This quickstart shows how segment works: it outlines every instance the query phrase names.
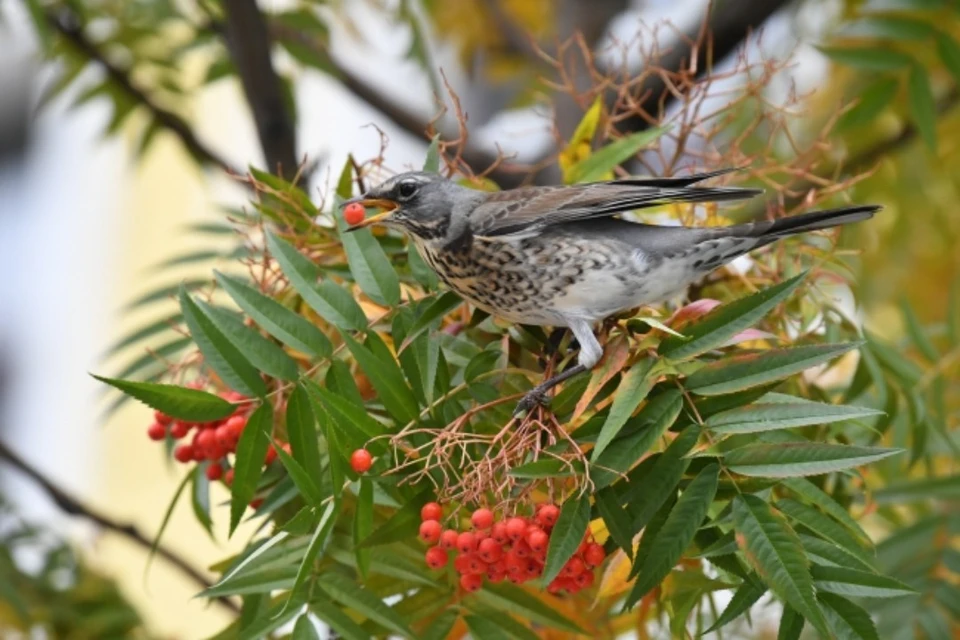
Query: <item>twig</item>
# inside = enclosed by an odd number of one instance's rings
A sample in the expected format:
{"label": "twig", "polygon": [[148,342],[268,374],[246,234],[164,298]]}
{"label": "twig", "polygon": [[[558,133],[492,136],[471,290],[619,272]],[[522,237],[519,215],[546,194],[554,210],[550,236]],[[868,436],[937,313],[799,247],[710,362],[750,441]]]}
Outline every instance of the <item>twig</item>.
{"label": "twig", "polygon": [[[119,522],[81,503],[62,490],[2,442],[0,442],[0,459],[5,460],[13,467],[37,483],[63,512],[89,520],[102,528],[119,534],[148,550],[153,547],[152,541],[148,539],[132,524]],[[212,585],[203,575],[180,556],[159,543],[156,547],[156,553],[178,569],[204,590]],[[227,597],[221,596],[214,600],[234,613],[239,614],[239,607]]]}
{"label": "twig", "polygon": [[188,123],[178,115],[156,104],[141,87],[134,83],[128,70],[120,67],[108,60],[106,56],[85,34],[79,16],[65,5],[45,12],[46,21],[77,50],[86,57],[103,67],[111,81],[151,114],[154,121],[161,127],[176,136],[192,155],[202,162],[218,166],[229,174],[238,175],[243,174],[223,158],[200,141]]}

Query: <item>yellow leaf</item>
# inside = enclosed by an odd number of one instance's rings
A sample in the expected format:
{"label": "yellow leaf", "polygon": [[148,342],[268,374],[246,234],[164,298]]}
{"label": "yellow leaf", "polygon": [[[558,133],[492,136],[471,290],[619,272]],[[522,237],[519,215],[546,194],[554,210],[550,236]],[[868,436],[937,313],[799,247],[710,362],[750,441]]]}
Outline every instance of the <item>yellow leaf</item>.
{"label": "yellow leaf", "polygon": [[584,115],[567,145],[559,154],[558,163],[563,173],[564,181],[568,182],[568,171],[591,154],[591,143],[598,127],[602,110],[602,96],[598,96]]}
{"label": "yellow leaf", "polygon": [[597,592],[596,601],[617,596],[625,592],[630,586],[628,579],[631,567],[631,561],[622,550],[618,549],[608,563],[601,578]]}

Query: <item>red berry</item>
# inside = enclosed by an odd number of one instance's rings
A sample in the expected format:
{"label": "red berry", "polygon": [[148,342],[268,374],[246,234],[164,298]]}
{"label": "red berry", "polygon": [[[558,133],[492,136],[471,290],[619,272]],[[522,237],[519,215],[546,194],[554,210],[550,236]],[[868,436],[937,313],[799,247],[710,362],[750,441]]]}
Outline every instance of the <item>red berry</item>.
{"label": "red berry", "polygon": [[485,530],[490,528],[493,524],[494,520],[494,516],[491,510],[484,508],[475,510],[471,517],[471,522],[474,528],[478,530]]}
{"label": "red berry", "polygon": [[460,585],[466,592],[474,592],[478,590],[482,587],[483,577],[477,574],[466,574],[460,577]]}
{"label": "red berry", "polygon": [[584,562],[579,558],[575,556],[566,563],[566,565],[561,569],[560,576],[572,578],[583,573],[586,569]]}
{"label": "red berry", "polygon": [[498,561],[502,554],[502,546],[490,537],[481,541],[478,546],[478,553],[482,560],[488,563],[492,563]]}
{"label": "red berry", "polygon": [[535,552],[539,552],[544,550],[547,548],[549,541],[549,537],[547,533],[539,529],[531,529],[527,534],[526,540],[530,547]]}
{"label": "red berry", "polygon": [[467,556],[466,569],[466,573],[471,574],[481,574],[486,573],[488,569],[488,565],[484,562],[475,554],[470,554]]}
{"label": "red berry", "polygon": [[453,564],[454,568],[458,573],[463,574],[467,573],[468,564],[470,559],[469,554],[461,554],[456,557]]}
{"label": "red berry", "polygon": [[457,546],[458,532],[452,529],[447,529],[442,532],[439,543],[440,547],[444,549],[453,549]]}
{"label": "red berry", "polygon": [[226,471],[223,477],[224,482],[229,486],[232,485],[234,478],[234,469],[232,468]]}
{"label": "red berry", "polygon": [[259,509],[259,508],[263,503],[263,498],[254,498],[249,504],[250,507],[255,510]]}
{"label": "red berry", "polygon": [[426,564],[433,569],[439,569],[445,566],[448,561],[448,555],[446,551],[439,547],[432,547],[425,553]]}
{"label": "red berry", "polygon": [[505,555],[505,562],[508,573],[512,575],[518,574],[522,574],[526,566],[523,558],[512,552],[510,552]]}
{"label": "red berry", "polygon": [[461,553],[466,554],[473,552],[476,548],[478,543],[475,534],[468,532],[463,532],[458,535],[457,543],[456,544],[457,548]]}
{"label": "red berry", "polygon": [[167,431],[165,426],[159,422],[155,422],[149,426],[147,432],[148,436],[151,440],[156,441],[163,440],[166,436]]}
{"label": "red berry", "polygon": [[506,533],[510,540],[517,541],[524,537],[527,529],[527,524],[522,518],[514,517],[506,521]]}
{"label": "red berry", "polygon": [[513,544],[513,552],[517,555],[522,558],[527,558],[533,556],[533,551],[530,546],[525,540],[522,539],[517,541]]}
{"label": "red berry", "polygon": [[362,204],[356,203],[351,203],[344,208],[344,219],[346,223],[352,226],[361,223],[365,217],[365,210]]}
{"label": "red berry", "polygon": [[442,517],[442,508],[437,502],[430,502],[421,507],[421,520],[440,520]]}
{"label": "red berry", "polygon": [[552,580],[547,586],[548,593],[553,594],[558,594],[563,588],[559,578]]}
{"label": "red berry", "polygon": [[267,451],[265,455],[264,464],[268,465],[275,461],[277,457],[276,449],[272,443],[268,447]]}
{"label": "red berry", "polygon": [[487,579],[492,583],[499,583],[506,579],[506,573],[490,570],[488,570],[487,575]]}
{"label": "red berry", "polygon": [[555,524],[559,516],[559,508],[551,504],[546,504],[541,506],[536,515],[537,522],[544,528],[550,528]]}
{"label": "red berry", "polygon": [[491,533],[492,539],[501,544],[506,544],[509,540],[507,533],[506,524],[503,522],[497,522],[492,526]]}
{"label": "red berry", "polygon": [[216,428],[215,433],[216,439],[219,446],[226,449],[230,449],[234,443],[232,432],[228,426],[224,425]]}
{"label": "red berry", "polygon": [[583,555],[585,563],[592,567],[600,566],[605,558],[605,553],[603,547],[596,543],[590,543],[587,547]]}
{"label": "red berry", "polygon": [[206,453],[213,449],[217,444],[216,430],[212,429],[206,428],[199,432],[195,440],[195,445],[201,449],[205,453]]}
{"label": "red berry", "polygon": [[174,458],[181,463],[186,463],[192,461],[194,458],[194,446],[187,444],[178,445],[174,450]]}
{"label": "red berry", "polygon": [[539,576],[542,572],[542,565],[532,558],[528,558],[524,567],[524,574],[527,579],[533,579]]}
{"label": "red berry", "polygon": [[419,531],[420,538],[427,543],[434,544],[438,542],[440,538],[442,530],[440,523],[435,520],[426,520],[421,525]]}
{"label": "red berry", "polygon": [[176,439],[180,439],[186,436],[188,434],[191,424],[181,421],[174,421],[170,429],[170,434],[172,438]]}
{"label": "red berry", "polygon": [[575,577],[574,580],[578,587],[581,589],[590,587],[594,582],[595,577],[593,571],[584,571]]}
{"label": "red berry", "polygon": [[351,454],[350,463],[353,470],[358,474],[364,474],[372,467],[372,455],[365,449],[358,449]]}
{"label": "red berry", "polygon": [[156,422],[164,426],[168,425],[173,421],[172,417],[158,410],[154,411],[154,417]]}
{"label": "red berry", "polygon": [[220,464],[215,462],[209,465],[206,469],[205,473],[207,478],[211,481],[215,481],[221,478],[223,474],[223,469]]}

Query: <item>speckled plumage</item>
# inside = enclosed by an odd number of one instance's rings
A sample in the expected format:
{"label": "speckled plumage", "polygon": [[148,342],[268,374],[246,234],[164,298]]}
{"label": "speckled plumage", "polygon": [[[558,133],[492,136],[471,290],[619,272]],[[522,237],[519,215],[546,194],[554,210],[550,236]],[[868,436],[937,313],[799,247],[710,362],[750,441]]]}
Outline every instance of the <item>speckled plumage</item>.
{"label": "speckled plumage", "polygon": [[[765,221],[720,228],[696,228],[643,225],[612,217],[618,213],[676,202],[705,202],[739,200],[757,195],[757,190],[728,187],[701,187],[696,183],[729,172],[723,171],[680,178],[641,178],[563,187],[531,187],[493,193],[471,190],[436,175],[419,172],[398,175],[354,200],[394,208],[357,226],[380,222],[409,233],[426,261],[446,285],[482,310],[517,323],[570,327],[582,347],[578,370],[591,369],[603,352],[592,331],[592,324],[620,311],[662,301],[723,264],[758,247],[795,233],[828,228],[869,218],[879,207],[867,206],[815,212],[776,221]],[[571,375],[569,371],[538,386],[520,406],[528,409],[553,385]]]}

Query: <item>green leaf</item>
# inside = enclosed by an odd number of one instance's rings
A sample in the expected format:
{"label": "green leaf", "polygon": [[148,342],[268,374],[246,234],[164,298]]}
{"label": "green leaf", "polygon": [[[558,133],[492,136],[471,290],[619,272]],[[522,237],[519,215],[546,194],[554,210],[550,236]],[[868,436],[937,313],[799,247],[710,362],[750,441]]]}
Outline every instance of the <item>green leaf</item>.
{"label": "green leaf", "polygon": [[913,120],[921,137],[930,151],[936,151],[937,145],[937,135],[936,131],[937,109],[928,73],[920,64],[914,63],[911,68],[907,82],[909,103]]}
{"label": "green leaf", "polygon": [[435,134],[432,138],[427,150],[425,161],[423,167],[423,172],[438,173],[440,168],[439,142],[440,138],[440,134]]}
{"label": "green leaf", "polygon": [[613,541],[624,551],[629,558],[633,559],[633,539],[635,532],[629,514],[622,508],[616,491],[611,488],[606,488],[597,492],[594,496],[597,509],[607,528]]}
{"label": "green leaf", "polygon": [[386,450],[385,446],[381,441],[369,442],[373,439],[385,433],[383,425],[369,415],[362,406],[353,405],[350,400],[330,390],[319,386],[312,382],[307,384],[307,389],[314,397],[318,398],[332,426],[337,429],[338,438],[342,436],[341,442],[352,451],[359,448],[369,447],[372,453],[377,454]]}
{"label": "green leaf", "polygon": [[591,478],[598,489],[608,486],[619,478],[620,474],[629,470],[675,422],[683,406],[683,396],[678,390],[672,389],[650,399],[644,408],[620,430],[628,432],[613,441],[613,446],[608,448],[591,466]]}
{"label": "green leaf", "polygon": [[954,78],[954,81],[960,83],[960,44],[947,33],[941,32],[936,36],[937,44],[937,52],[944,65]]}
{"label": "green leaf", "polygon": [[477,600],[500,612],[504,612],[516,615],[526,619],[534,623],[559,629],[575,634],[585,633],[583,629],[540,599],[521,588],[508,583],[494,584],[487,583],[476,595]]}
{"label": "green leaf", "polygon": [[289,381],[297,380],[299,373],[297,363],[276,344],[263,336],[254,328],[244,325],[242,316],[222,308],[199,300],[195,301],[202,311],[232,344],[242,345],[242,351],[256,368],[269,376]]}
{"label": "green leaf", "polygon": [[785,605],[778,631],[777,640],[799,640],[804,627],[804,618],[792,608]]}
{"label": "green leaf", "polygon": [[886,48],[867,46],[860,47],[817,47],[821,52],[833,61],[840,64],[863,70],[878,71],[886,71],[903,69],[912,64],[913,60],[909,55]]}
{"label": "green leaf", "polygon": [[719,465],[711,464],[702,470],[685,489],[662,526],[650,541],[646,535],[641,539],[641,547],[647,547],[641,566],[634,566],[634,572],[639,571],[638,577],[626,601],[625,608],[630,608],[648,592],[659,584],[669,574],[693,539],[705,517],[716,493],[719,479]]}
{"label": "green leaf", "polygon": [[438,320],[450,313],[464,302],[455,292],[448,291],[432,301],[416,319],[407,332],[398,351],[403,351],[422,333],[426,331]]}
{"label": "green leaf", "polygon": [[363,292],[376,302],[390,306],[397,306],[401,300],[401,293],[398,276],[384,250],[369,229],[361,228],[348,232],[346,223],[341,216],[335,216],[340,233],[340,237],[351,273]]}
{"label": "green leaf", "polygon": [[290,640],[321,640],[316,628],[308,615],[303,614],[296,620]]}
{"label": "green leaf", "polygon": [[678,435],[657,460],[645,480],[639,498],[632,500],[628,505],[628,510],[631,514],[633,530],[638,531],[645,526],[664,503],[675,493],[680,480],[691,463],[686,456],[696,443],[699,436],[699,428],[689,427]]}
{"label": "green leaf", "polygon": [[575,475],[578,470],[582,472],[582,464],[575,463],[571,463],[555,458],[549,457],[545,457],[538,460],[520,465],[509,470],[509,475],[516,478],[529,479],[569,477]]}
{"label": "green leaf", "polygon": [[286,419],[287,437],[290,444],[293,457],[307,473],[313,477],[318,478],[321,474],[321,462],[319,450],[319,439],[317,433],[317,424],[308,394],[302,383],[298,383],[294,388],[287,401]]}
{"label": "green leaf", "polygon": [[559,517],[551,533],[543,574],[543,583],[548,584],[557,576],[562,568],[573,555],[581,543],[589,525],[591,512],[589,495],[585,494],[580,497],[569,497],[561,508]]}
{"label": "green leaf", "polygon": [[844,131],[865,125],[871,122],[887,108],[896,96],[900,84],[895,77],[885,77],[877,80],[858,93],[858,103],[843,114],[838,121],[838,131]]}
{"label": "green leaf", "polygon": [[421,637],[422,640],[446,640],[458,618],[459,614],[457,610],[448,609],[435,618],[429,626],[424,632]]}
{"label": "green leaf", "polygon": [[785,498],[777,501],[775,505],[777,509],[786,515],[791,519],[809,529],[821,537],[855,555],[864,563],[870,565],[873,561],[871,555],[865,551],[863,542],[849,532],[841,525],[818,510],[814,508],[794,500]]}
{"label": "green leaf", "polygon": [[303,353],[321,357],[328,357],[332,352],[332,347],[328,338],[315,326],[307,320],[266,295],[243,283],[216,271],[218,282],[237,304],[256,322],[270,334],[288,346]]}
{"label": "green leaf", "polygon": [[254,495],[262,473],[264,460],[269,443],[267,434],[273,427],[273,410],[269,402],[264,401],[248,419],[246,426],[243,430],[237,446],[234,467],[234,478],[232,486],[231,513],[229,532],[231,536],[244,511]]}
{"label": "green leaf", "polygon": [[515,640],[515,638],[490,617],[486,617],[478,615],[469,615],[464,617],[464,620],[470,633],[470,637],[479,640]]}
{"label": "green leaf", "polygon": [[900,306],[905,322],[907,332],[911,340],[923,356],[931,363],[936,363],[940,357],[936,349],[933,345],[912,307],[906,299],[902,299]]}
{"label": "green leaf", "polygon": [[336,521],[335,513],[340,505],[337,501],[331,501],[323,512],[312,536],[309,544],[300,562],[294,583],[290,590],[290,596],[282,613],[294,603],[294,594],[297,594],[301,587],[313,572],[316,559],[320,556],[327,543]]}
{"label": "green leaf", "polygon": [[803,549],[797,536],[782,517],[773,512],[763,500],[755,496],[747,494],[736,497],[733,501],[733,515],[736,529],[740,535],[738,539],[751,566],[771,589],[782,601],[795,609],[822,634],[828,637],[825,619],[816,601],[813,581]]}
{"label": "green leaf", "polygon": [[839,596],[828,593],[819,593],[818,597],[827,620],[837,640],[879,640],[876,628],[869,613],[859,606]]}
{"label": "green leaf", "polygon": [[[850,515],[849,511],[836,502],[832,497],[810,481],[804,478],[789,478],[781,481],[782,485],[805,500],[817,506],[836,520],[858,539],[863,546],[872,547],[872,541],[856,520]],[[874,500],[878,496],[874,492]]]}
{"label": "green leaf", "polygon": [[182,286],[179,295],[180,306],[191,334],[203,356],[205,363],[230,387],[249,396],[264,396],[267,392],[266,386],[257,370],[240,350],[232,343],[227,338],[199,308]]}
{"label": "green leaf", "polygon": [[318,483],[320,476],[308,473],[292,455],[288,454],[276,440],[271,440],[279,460],[296,486],[299,493],[310,506],[320,507],[326,497]]}
{"label": "green leaf", "polygon": [[767,591],[763,586],[749,582],[745,582],[740,585],[723,611],[713,624],[704,632],[704,635],[721,628],[739,617],[748,611]]}
{"label": "green leaf", "polygon": [[431,488],[426,488],[411,498],[407,499],[401,508],[397,510],[389,520],[376,528],[370,536],[357,545],[358,548],[370,548],[403,540],[408,540],[416,536],[421,522],[420,511],[423,505],[433,499]]}
{"label": "green leaf", "polygon": [[353,536],[358,570],[363,578],[367,578],[369,570],[371,554],[369,549],[359,547],[359,543],[369,537],[373,530],[373,484],[369,477],[360,477],[353,529]]}
{"label": "green leaf", "polygon": [[805,426],[826,424],[839,421],[856,419],[871,416],[882,415],[881,411],[868,408],[802,401],[798,397],[797,402],[783,403],[755,404],[711,415],[704,425],[714,433],[723,435],[753,433]]}
{"label": "green leaf", "polygon": [[785,442],[774,444],[760,444],[748,445],[728,452],[723,455],[729,469],[736,473],[749,476],[782,478],[823,474],[858,467],[902,452],[903,450],[873,447],[850,446],[835,444],[807,442]]}
{"label": "green leaf", "polygon": [[919,594],[915,589],[893,578],[872,573],[843,567],[824,566],[814,564],[811,568],[811,573],[817,589],[835,594],[852,597],[889,598]]}
{"label": "green leaf", "polygon": [[112,386],[152,408],[175,418],[192,422],[209,422],[227,417],[235,411],[236,406],[220,397],[206,392],[174,385],[131,381],[104,377],[91,374],[93,378]]}
{"label": "green leaf", "polygon": [[609,172],[653,143],[669,130],[669,127],[649,129],[645,131],[626,136],[602,147],[570,168],[567,181],[570,183],[587,182],[602,180]]}
{"label": "green leaf", "polygon": [[318,577],[316,584],[333,599],[350,608],[387,629],[406,637],[414,636],[402,618],[377,595],[357,585],[352,581],[341,574],[325,573]]}
{"label": "green leaf", "polygon": [[339,329],[364,331],[367,327],[367,320],[363,311],[349,291],[329,280],[319,281],[320,269],[294,247],[270,231],[266,231],[267,246],[293,288],[313,310],[325,320]]}
{"label": "green leaf", "polygon": [[607,447],[619,433],[630,417],[650,391],[655,381],[655,376],[650,375],[655,361],[651,358],[647,358],[633,365],[622,377],[617,389],[614,393],[614,400],[599,434],[591,456],[591,461],[596,462]]}
{"label": "green leaf", "polygon": [[183,317],[181,313],[177,312],[163,317],[146,325],[140,326],[126,334],[115,342],[108,348],[107,353],[109,355],[119,352],[127,347],[137,343],[155,335],[166,331],[170,331],[182,323]]}
{"label": "green leaf", "polygon": [[265,540],[260,540],[245,550],[233,563],[218,582],[201,593],[206,597],[235,594],[266,593],[276,589],[288,589],[294,582],[300,561],[309,543],[308,539],[303,536],[294,537],[285,532],[280,532]]}
{"label": "green leaf", "polygon": [[402,372],[396,362],[392,357],[388,360],[375,356],[371,350],[357,342],[348,336],[344,335],[344,340],[351,353],[378,393],[378,397],[386,409],[397,421],[400,425],[404,425],[415,420],[419,414],[419,409],[412,392],[405,382]]}
{"label": "green leaf", "polygon": [[408,263],[411,273],[415,280],[423,286],[426,290],[430,291],[435,290],[439,283],[439,280],[436,274],[423,259],[415,243],[410,242],[407,248],[407,253]]}
{"label": "green leaf", "polygon": [[941,477],[929,477],[893,482],[876,490],[873,495],[878,504],[896,504],[917,502],[933,499],[948,501],[954,501],[960,499],[960,474]]}
{"label": "green leaf", "polygon": [[206,475],[206,470],[209,465],[209,461],[196,465],[190,474],[192,487],[191,496],[191,503],[194,514],[197,520],[212,538],[212,523],[210,512],[209,481]]}
{"label": "green leaf", "polygon": [[758,386],[787,377],[828,361],[857,347],[857,343],[814,345],[780,349],[772,349],[754,353],[728,357],[709,364],[699,369],[687,378],[685,386],[691,391],[699,395],[719,395]]}
{"label": "green leaf", "polygon": [[681,328],[686,339],[669,336],[662,341],[659,348],[659,354],[671,360],[685,360],[708,351],[719,348],[740,332],[754,325],[776,306],[788,298],[793,291],[799,286],[807,274],[805,273],[751,295],[720,306],[688,325]]}
{"label": "green leaf", "polygon": [[316,598],[310,602],[310,610],[326,623],[345,640],[370,640],[370,633],[359,625],[336,605],[325,598]]}
{"label": "green leaf", "polygon": [[151,546],[148,554],[146,566],[143,572],[146,574],[159,546],[160,540],[171,518],[173,511],[183,492],[190,480],[192,474],[186,474],[175,491],[173,496],[165,511],[159,528],[156,535],[151,542]]}
{"label": "green leaf", "polygon": [[870,36],[902,40],[928,40],[934,35],[935,29],[927,22],[909,18],[902,15],[869,15],[855,22],[855,26],[863,28],[857,31],[866,30]]}

